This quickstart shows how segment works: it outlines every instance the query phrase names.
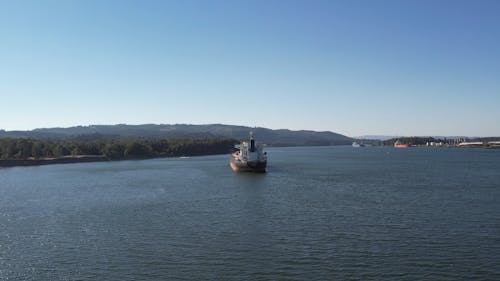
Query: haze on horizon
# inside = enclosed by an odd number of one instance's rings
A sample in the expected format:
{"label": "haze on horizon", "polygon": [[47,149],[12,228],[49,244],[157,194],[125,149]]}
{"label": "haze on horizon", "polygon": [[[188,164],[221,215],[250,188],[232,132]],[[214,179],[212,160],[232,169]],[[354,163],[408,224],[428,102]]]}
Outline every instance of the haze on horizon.
{"label": "haze on horizon", "polygon": [[0,1],[0,94],[1,100],[0,129],[13,130],[98,124],[173,124],[177,123],[198,124],[216,123],[298,130],[302,129],[337,132],[348,136],[383,135],[499,136],[500,128],[497,123],[500,100],[500,1],[175,1],[99,1],[95,0],[55,1]]}

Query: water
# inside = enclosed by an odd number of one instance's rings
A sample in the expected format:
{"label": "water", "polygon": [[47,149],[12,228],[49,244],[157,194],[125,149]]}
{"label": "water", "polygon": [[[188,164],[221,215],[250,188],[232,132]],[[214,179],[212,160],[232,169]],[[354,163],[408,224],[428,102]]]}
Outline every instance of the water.
{"label": "water", "polygon": [[468,149],[404,149],[382,148],[318,147],[314,148],[269,148],[269,172],[265,174],[233,174],[228,165],[228,156],[216,156],[103,163],[89,163],[0,169],[0,280],[163,280],[167,279],[202,280],[323,280],[327,279],[396,280],[500,280],[500,150]]}

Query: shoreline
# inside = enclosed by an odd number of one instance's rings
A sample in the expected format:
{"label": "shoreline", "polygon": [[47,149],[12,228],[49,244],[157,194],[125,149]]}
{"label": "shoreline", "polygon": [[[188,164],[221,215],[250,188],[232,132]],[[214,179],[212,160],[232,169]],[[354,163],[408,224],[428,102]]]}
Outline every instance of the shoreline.
{"label": "shoreline", "polygon": [[92,162],[113,162],[117,161],[140,160],[144,160],[162,158],[168,158],[191,157],[199,156],[222,155],[226,153],[215,153],[213,154],[197,154],[193,155],[173,156],[151,156],[137,157],[137,156],[117,158],[109,158],[103,155],[86,155],[66,156],[57,158],[21,159],[0,159],[0,168],[17,167],[40,166],[44,165],[61,164],[87,163]]}
{"label": "shoreline", "polygon": [[96,162],[115,161],[104,156],[98,155],[86,156],[78,155],[80,156],[70,157],[49,158],[31,159],[10,159],[0,160],[0,167],[6,167],[29,166],[37,166],[55,164],[66,164],[77,163]]}

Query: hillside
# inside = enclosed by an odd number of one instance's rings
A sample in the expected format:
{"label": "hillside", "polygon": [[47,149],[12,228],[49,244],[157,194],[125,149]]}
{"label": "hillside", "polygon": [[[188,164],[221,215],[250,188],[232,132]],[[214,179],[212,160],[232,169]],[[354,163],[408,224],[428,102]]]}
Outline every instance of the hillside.
{"label": "hillside", "polygon": [[300,131],[293,131],[284,129],[276,130],[259,127],[255,128],[240,126],[218,124],[202,125],[195,125],[177,124],[173,125],[163,124],[158,125],[156,124],[132,125],[119,124],[117,125],[101,125],[79,126],[64,128],[46,128],[36,129],[29,131],[8,131],[0,130],[0,138],[4,138],[8,137],[12,138],[49,139],[73,139],[86,140],[124,138],[157,139],[206,138],[221,137],[237,139],[244,139],[248,137],[251,130],[259,140],[271,146],[305,146],[328,145],[343,145],[352,143],[352,139],[346,136],[328,131],[320,132],[304,130]]}

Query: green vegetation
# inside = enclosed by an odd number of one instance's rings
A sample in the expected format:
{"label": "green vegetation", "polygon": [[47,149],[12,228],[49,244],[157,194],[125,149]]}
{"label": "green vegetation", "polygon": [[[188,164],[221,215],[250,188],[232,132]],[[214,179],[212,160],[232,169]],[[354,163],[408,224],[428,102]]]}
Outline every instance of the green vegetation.
{"label": "green vegetation", "polygon": [[403,144],[408,144],[414,146],[424,146],[428,143],[441,143],[444,145],[454,146],[461,142],[482,142],[486,143],[492,141],[499,141],[500,137],[494,137],[472,138],[465,138],[467,137],[459,138],[445,138],[423,137],[401,137],[397,138],[393,138],[388,140],[383,141],[383,145],[389,146],[393,146],[396,141],[398,141]]}
{"label": "green vegetation", "polygon": [[4,160],[11,159],[27,159],[56,158],[66,156],[89,155],[101,155],[113,160],[118,159],[148,158],[159,157],[194,156],[228,153],[231,149],[236,141],[231,139],[217,138],[189,139],[177,139],[173,140],[161,139],[146,140],[138,139],[91,140],[40,140],[13,138],[4,138],[0,140],[0,159]]}

